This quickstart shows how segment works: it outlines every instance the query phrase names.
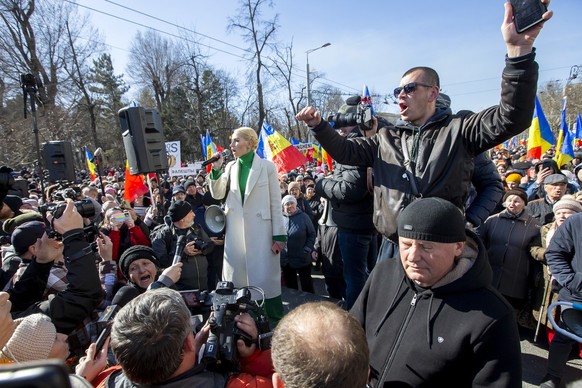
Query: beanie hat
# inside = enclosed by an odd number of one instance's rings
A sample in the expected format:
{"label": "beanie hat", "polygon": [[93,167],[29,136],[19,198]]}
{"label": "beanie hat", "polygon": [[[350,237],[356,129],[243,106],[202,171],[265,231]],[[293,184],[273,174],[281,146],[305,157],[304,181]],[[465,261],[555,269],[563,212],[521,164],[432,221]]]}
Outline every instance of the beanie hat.
{"label": "beanie hat", "polygon": [[2,350],[0,356],[0,363],[5,362],[22,362],[38,360],[46,360],[51,351],[56,339],[56,329],[50,318],[43,314],[38,313],[14,320],[15,326],[14,332]]}
{"label": "beanie hat", "polygon": [[553,205],[553,211],[555,214],[558,210],[563,209],[568,209],[573,211],[577,213],[581,213],[582,211],[582,204],[577,200],[576,200],[574,196],[569,195],[565,195],[558,201]]}
{"label": "beanie hat", "polygon": [[11,242],[17,255],[21,255],[25,253],[31,245],[35,244],[38,239],[42,238],[45,231],[45,224],[41,222],[37,221],[31,221],[23,224],[16,228],[12,234],[11,238]]}
{"label": "beanie hat", "polygon": [[168,215],[170,216],[172,222],[177,222],[183,219],[192,209],[191,205],[185,201],[176,201],[171,204],[168,211]]}
{"label": "beanie hat", "polygon": [[15,229],[23,224],[27,222],[34,221],[38,221],[42,222],[43,218],[41,214],[37,212],[27,212],[7,220],[3,223],[2,227],[5,233],[12,234]]}
{"label": "beanie hat", "polygon": [[504,179],[508,182],[511,182],[519,184],[520,183],[523,176],[520,172],[514,170],[506,173],[506,178]]}
{"label": "beanie hat", "polygon": [[293,202],[293,203],[297,204],[297,199],[292,195],[287,195],[283,197],[281,202],[282,206],[289,202]]}
{"label": "beanie hat", "polygon": [[301,184],[295,181],[288,183],[288,191],[290,192],[293,188],[300,189],[301,189]]}
{"label": "beanie hat", "polygon": [[507,191],[504,195],[502,199],[502,203],[506,203],[505,202],[509,196],[514,195],[520,197],[524,202],[526,206],[528,202],[528,200],[527,195],[524,190],[517,188],[516,189],[512,189]]}
{"label": "beanie hat", "polygon": [[185,190],[183,186],[179,185],[174,187],[173,187],[172,191],[172,195],[174,195],[178,193],[185,193]]}
{"label": "beanie hat", "polygon": [[145,246],[141,245],[137,245],[129,248],[124,251],[119,260],[119,264],[121,271],[126,279],[129,280],[129,268],[132,262],[139,259],[146,259],[152,261],[159,269],[161,266],[152,248]]}
{"label": "beanie hat", "polygon": [[184,184],[183,188],[186,190],[187,190],[189,186],[194,185],[195,185],[195,182],[191,180],[187,180]]}
{"label": "beanie hat", "polygon": [[398,236],[412,239],[444,243],[464,242],[466,240],[465,227],[465,219],[462,211],[450,202],[440,198],[432,197],[418,199],[406,207],[398,217]]}
{"label": "beanie hat", "polygon": [[19,210],[22,205],[22,200],[20,197],[13,195],[6,195],[6,196],[3,201],[14,213],[20,214]]}

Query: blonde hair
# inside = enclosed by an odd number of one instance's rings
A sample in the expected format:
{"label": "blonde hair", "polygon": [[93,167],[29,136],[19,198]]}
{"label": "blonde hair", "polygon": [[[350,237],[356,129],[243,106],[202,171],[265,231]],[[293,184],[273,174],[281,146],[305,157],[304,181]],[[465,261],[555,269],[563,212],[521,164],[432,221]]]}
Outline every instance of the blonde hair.
{"label": "blonde hair", "polygon": [[255,150],[258,146],[258,136],[256,132],[253,128],[247,127],[241,127],[234,130],[233,133],[237,133],[241,135],[245,140],[249,142],[251,149]]}

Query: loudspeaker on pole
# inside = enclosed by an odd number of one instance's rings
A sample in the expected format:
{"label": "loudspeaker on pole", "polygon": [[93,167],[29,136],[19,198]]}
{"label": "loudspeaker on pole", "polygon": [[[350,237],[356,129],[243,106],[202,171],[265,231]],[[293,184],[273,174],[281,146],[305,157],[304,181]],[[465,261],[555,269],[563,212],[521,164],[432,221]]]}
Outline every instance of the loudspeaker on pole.
{"label": "loudspeaker on pole", "polygon": [[49,173],[49,182],[54,182],[64,180],[71,182],[75,180],[74,160],[71,143],[67,141],[51,141],[43,144],[43,156],[45,167]]}

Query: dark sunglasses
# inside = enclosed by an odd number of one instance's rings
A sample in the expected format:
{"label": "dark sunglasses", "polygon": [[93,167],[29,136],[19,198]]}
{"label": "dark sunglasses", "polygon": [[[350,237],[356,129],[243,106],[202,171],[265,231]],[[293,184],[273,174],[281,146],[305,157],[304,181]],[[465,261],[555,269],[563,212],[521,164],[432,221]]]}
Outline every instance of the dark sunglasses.
{"label": "dark sunglasses", "polygon": [[394,91],[394,95],[397,99],[403,89],[406,94],[410,94],[414,92],[417,88],[419,86],[428,87],[426,88],[431,88],[434,86],[426,84],[417,82],[412,82],[403,86],[395,88]]}

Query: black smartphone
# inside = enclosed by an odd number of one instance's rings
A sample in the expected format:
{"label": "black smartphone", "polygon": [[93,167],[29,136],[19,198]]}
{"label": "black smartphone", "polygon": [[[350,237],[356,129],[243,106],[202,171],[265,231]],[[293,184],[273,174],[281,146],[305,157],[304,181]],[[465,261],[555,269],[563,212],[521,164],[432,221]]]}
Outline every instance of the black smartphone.
{"label": "black smartphone", "polygon": [[539,0],[510,0],[513,10],[513,17],[517,32],[521,33],[543,21],[542,15],[547,11],[547,7]]}

